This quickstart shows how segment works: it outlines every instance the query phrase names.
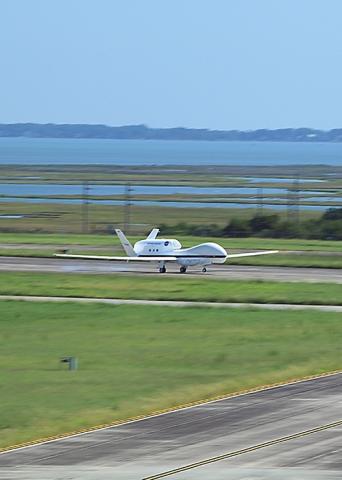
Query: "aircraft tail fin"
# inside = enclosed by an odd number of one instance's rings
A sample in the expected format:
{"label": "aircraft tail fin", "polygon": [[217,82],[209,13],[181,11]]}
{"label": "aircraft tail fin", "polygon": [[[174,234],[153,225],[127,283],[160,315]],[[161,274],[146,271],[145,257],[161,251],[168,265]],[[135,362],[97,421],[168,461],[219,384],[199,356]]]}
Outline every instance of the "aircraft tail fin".
{"label": "aircraft tail fin", "polygon": [[124,249],[127,256],[132,257],[137,256],[131,244],[124,234],[120,229],[115,229],[115,231],[120,241],[122,246]]}
{"label": "aircraft tail fin", "polygon": [[154,228],[149,234],[146,239],[147,240],[154,240],[157,236],[160,230],[158,228]]}

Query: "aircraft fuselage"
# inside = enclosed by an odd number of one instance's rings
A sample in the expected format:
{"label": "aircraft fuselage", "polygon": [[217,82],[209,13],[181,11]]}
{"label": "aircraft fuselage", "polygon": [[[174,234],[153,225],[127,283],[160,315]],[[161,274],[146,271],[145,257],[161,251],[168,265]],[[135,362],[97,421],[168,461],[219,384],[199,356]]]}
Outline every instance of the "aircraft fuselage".
{"label": "aircraft fuselage", "polygon": [[150,257],[152,261],[153,257],[159,258],[165,256],[166,258],[171,256],[176,258],[176,262],[180,265],[186,266],[203,265],[208,265],[212,263],[224,263],[228,255],[225,249],[216,243],[210,242],[204,243],[188,248],[183,248],[180,242],[175,239],[154,239],[152,240],[142,240],[135,243],[134,250],[137,256]]}

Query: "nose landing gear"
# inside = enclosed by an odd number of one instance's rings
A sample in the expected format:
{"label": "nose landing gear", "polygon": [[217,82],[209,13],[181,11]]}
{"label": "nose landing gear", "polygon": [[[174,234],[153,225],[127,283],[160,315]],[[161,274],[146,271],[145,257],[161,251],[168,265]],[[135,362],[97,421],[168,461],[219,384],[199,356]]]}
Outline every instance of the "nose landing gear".
{"label": "nose landing gear", "polygon": [[206,267],[203,267],[202,270],[203,273],[206,273],[207,271]]}
{"label": "nose landing gear", "polygon": [[186,267],[185,266],[181,266],[180,269],[180,273],[186,273]]}

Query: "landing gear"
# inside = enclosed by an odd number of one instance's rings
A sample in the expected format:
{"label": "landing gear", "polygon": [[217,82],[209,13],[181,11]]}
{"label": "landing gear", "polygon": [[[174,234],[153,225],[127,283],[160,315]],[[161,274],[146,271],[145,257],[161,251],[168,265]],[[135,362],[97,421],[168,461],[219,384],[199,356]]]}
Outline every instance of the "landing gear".
{"label": "landing gear", "polygon": [[180,273],[186,273],[186,267],[185,266],[181,266],[180,269]]}
{"label": "landing gear", "polygon": [[207,271],[206,267],[203,267],[202,270],[203,273],[206,273]]}
{"label": "landing gear", "polygon": [[165,263],[164,261],[160,261],[159,263],[158,261],[159,269],[159,273],[166,273],[166,268]]}

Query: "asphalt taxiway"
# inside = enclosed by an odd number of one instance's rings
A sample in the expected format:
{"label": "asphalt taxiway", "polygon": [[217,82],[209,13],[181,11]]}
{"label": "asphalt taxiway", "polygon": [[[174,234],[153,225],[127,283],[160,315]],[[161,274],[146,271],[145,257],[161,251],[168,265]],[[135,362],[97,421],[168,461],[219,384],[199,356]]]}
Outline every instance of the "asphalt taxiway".
{"label": "asphalt taxiway", "polygon": [[[0,257],[0,271],[56,272],[63,273],[113,274],[162,275],[157,272],[156,264],[146,264],[99,260],[82,260],[55,258],[11,257]],[[231,265],[227,264],[225,265],[212,265],[208,267],[207,273],[203,274],[200,267],[189,268],[185,276],[206,276],[209,278],[255,280],[284,281],[322,282],[337,283],[342,283],[342,269],[276,267]],[[170,263],[167,266],[167,274],[179,274],[179,269],[177,265]]]}
{"label": "asphalt taxiway", "polygon": [[0,478],[5,479],[27,480],[108,479],[129,480],[147,478],[155,480],[159,478],[182,479],[248,480],[253,479],[341,479],[342,470],[342,373],[290,384],[211,402],[136,421],[38,445],[7,452],[0,455]]}

